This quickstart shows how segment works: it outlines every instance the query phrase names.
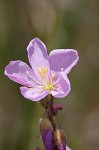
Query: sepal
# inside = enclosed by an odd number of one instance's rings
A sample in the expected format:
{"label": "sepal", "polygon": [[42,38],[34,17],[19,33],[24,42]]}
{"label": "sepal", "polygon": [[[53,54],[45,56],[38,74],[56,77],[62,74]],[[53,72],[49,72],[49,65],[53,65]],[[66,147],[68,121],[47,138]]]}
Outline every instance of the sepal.
{"label": "sepal", "polygon": [[53,149],[58,150],[66,150],[66,137],[64,132],[60,129],[56,129],[53,133]]}

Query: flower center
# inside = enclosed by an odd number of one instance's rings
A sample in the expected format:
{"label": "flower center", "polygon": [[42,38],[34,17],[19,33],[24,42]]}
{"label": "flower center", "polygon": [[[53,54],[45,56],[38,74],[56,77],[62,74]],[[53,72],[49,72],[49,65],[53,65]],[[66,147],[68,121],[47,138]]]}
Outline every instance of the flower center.
{"label": "flower center", "polygon": [[51,91],[53,89],[53,85],[50,83],[46,83],[48,84],[44,85],[44,89],[47,90]]}
{"label": "flower center", "polygon": [[43,81],[43,86],[41,87],[45,90],[49,90],[50,91],[54,88],[53,85],[52,81],[55,76],[55,74],[52,74],[50,78],[48,76],[48,69],[46,66],[44,69],[40,67],[38,69],[39,74],[41,77]]}

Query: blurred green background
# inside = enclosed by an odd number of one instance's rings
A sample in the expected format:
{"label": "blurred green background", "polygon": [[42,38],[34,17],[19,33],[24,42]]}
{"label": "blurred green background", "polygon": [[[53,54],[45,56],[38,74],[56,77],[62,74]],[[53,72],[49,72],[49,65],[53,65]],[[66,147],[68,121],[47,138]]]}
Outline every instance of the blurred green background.
{"label": "blurred green background", "polygon": [[0,0],[0,150],[34,150],[37,145],[41,147],[44,150],[44,148],[39,136],[39,130],[38,125],[39,119],[43,113],[43,109],[38,103],[30,101],[24,99],[20,93],[19,88],[21,86],[9,80],[4,74],[4,67],[8,64],[10,60],[22,60],[28,63],[26,48],[30,40],[35,37],[39,37],[46,45],[49,52],[54,49],[59,48],[70,48],[77,49],[79,53],[80,59],[78,65],[70,72],[69,77],[71,83],[72,89],[70,93],[66,98],[62,99],[55,100],[55,103],[61,103],[63,106],[63,111],[58,112],[57,121],[60,126],[66,132],[68,145],[74,150],[99,150],[99,1],[97,0],[31,0]]}

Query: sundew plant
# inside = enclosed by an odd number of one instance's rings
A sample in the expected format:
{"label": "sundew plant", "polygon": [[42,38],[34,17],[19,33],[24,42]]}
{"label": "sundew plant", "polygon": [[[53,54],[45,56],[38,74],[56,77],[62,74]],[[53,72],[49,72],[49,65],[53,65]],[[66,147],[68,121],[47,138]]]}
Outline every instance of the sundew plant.
{"label": "sundew plant", "polygon": [[[7,77],[13,81],[18,83],[21,84],[20,91],[23,96],[27,99],[33,101],[39,101],[40,103],[44,108],[44,112],[42,116],[42,118],[40,118],[39,125],[41,137],[44,144],[46,150],[70,150],[66,143],[66,137],[64,131],[60,128],[56,122],[55,117],[56,114],[57,116],[57,111],[63,108],[60,104],[55,105],[54,102],[54,97],[57,98],[61,98],[67,96],[71,89],[70,82],[67,76],[67,74],[71,71],[72,67],[76,65],[79,59],[79,57],[77,51],[73,49],[58,49],[52,50],[48,57],[47,50],[47,49],[44,43],[38,38],[34,38],[34,39],[30,41],[29,45],[27,47],[28,58],[30,65],[29,67],[25,62],[24,62],[20,60],[12,61],[7,65],[4,72]],[[37,146],[36,150],[41,150]]]}

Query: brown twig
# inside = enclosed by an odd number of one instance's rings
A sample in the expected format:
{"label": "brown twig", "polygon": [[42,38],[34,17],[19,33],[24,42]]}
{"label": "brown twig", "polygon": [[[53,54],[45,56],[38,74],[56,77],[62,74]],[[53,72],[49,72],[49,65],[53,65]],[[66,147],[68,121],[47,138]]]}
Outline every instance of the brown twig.
{"label": "brown twig", "polygon": [[48,117],[51,122],[53,129],[54,130],[56,130],[58,127],[57,123],[56,123],[54,118],[53,115],[54,117],[53,113],[54,115],[53,110],[53,96],[51,96],[51,100],[50,98],[49,102],[47,110],[46,109],[47,115]]}

